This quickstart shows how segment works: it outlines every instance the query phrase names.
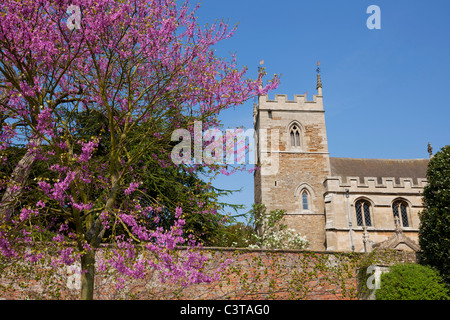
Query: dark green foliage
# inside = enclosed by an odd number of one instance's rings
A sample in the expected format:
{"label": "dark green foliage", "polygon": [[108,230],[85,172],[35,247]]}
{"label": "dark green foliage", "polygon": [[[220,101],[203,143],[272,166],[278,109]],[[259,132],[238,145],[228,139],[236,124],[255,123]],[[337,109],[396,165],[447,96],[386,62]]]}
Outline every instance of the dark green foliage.
{"label": "dark green foliage", "polygon": [[[129,136],[129,144],[127,148],[130,158],[141,152],[139,163],[123,179],[123,185],[127,186],[134,181],[143,181],[139,190],[128,196],[123,193],[118,194],[116,200],[118,209],[136,200],[143,206],[151,206],[159,209],[146,219],[147,228],[152,229],[160,226],[166,229],[173,225],[175,208],[182,207],[183,211],[183,218],[186,222],[184,229],[187,235],[192,234],[198,240],[207,245],[216,245],[217,239],[223,238],[222,233],[229,234],[229,230],[221,225],[224,218],[223,210],[231,211],[240,208],[240,206],[221,202],[220,197],[234,191],[217,189],[207,180],[208,172],[204,167],[193,168],[187,165],[173,166],[169,157],[175,142],[171,141],[171,134],[174,128],[170,126],[170,121],[174,121],[173,116],[169,119],[160,117],[145,127],[136,127]],[[89,141],[94,136],[101,139],[93,154],[93,159],[99,163],[107,162],[113,151],[111,147],[111,134],[107,132],[108,120],[103,114],[94,109],[88,109],[64,115],[73,126],[73,135],[67,138],[72,140],[74,154],[81,153],[81,146],[75,141]],[[34,207],[37,201],[44,200],[37,181],[43,180],[53,182],[59,178],[58,174],[49,169],[54,162],[50,155],[47,160],[36,160],[33,164],[31,171],[15,209],[15,214],[19,214],[22,207]],[[15,145],[4,150],[1,155],[7,157],[8,161],[0,163],[0,200],[5,191],[8,180],[17,164],[27,151],[23,145]],[[85,184],[83,192],[91,199],[101,204],[102,200],[106,195],[103,188],[94,188],[94,184]],[[41,225],[52,226],[39,231],[36,235],[38,240],[51,240],[54,235],[51,230],[57,226],[58,221],[51,220]],[[40,213],[39,218],[52,219],[52,213],[59,209],[59,205],[52,200],[45,199],[47,214]],[[144,144],[145,150],[140,148],[139,140],[144,136],[148,138],[148,143]],[[111,235],[113,228],[109,228],[104,236],[105,243]],[[109,177],[109,168],[105,167],[102,174],[105,178]],[[123,233],[119,224],[113,229],[116,234]],[[43,145],[41,154],[46,155],[47,146]],[[181,127],[187,127],[187,123],[183,123]],[[159,220],[155,224],[156,214]],[[228,223],[234,220],[228,217]],[[64,222],[64,218],[60,218],[60,222]]]}
{"label": "dark green foliage", "polygon": [[449,293],[438,271],[430,267],[412,263],[410,264],[398,264],[391,267],[390,272],[381,274],[381,285],[375,294],[377,300],[449,300]]}
{"label": "dark green foliage", "polygon": [[221,247],[228,247],[245,248],[251,245],[255,245],[256,241],[254,236],[255,232],[252,227],[243,223],[238,222],[233,224],[220,226],[217,231],[216,237],[212,240],[211,245]]}
{"label": "dark green foliage", "polygon": [[438,269],[446,282],[450,287],[450,146],[444,146],[430,161],[427,172],[428,185],[424,189],[424,203],[425,209],[420,215],[421,224],[419,232],[419,243],[422,250],[422,262]]}

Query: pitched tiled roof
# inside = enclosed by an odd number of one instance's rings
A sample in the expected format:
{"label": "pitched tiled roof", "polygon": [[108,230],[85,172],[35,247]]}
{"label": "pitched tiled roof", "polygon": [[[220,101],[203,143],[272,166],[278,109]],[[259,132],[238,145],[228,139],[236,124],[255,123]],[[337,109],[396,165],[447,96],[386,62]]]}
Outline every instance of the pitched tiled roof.
{"label": "pitched tiled roof", "polygon": [[397,183],[399,183],[399,178],[413,178],[413,183],[417,183],[417,178],[426,178],[427,164],[428,166],[429,159],[392,160],[384,159],[368,159],[346,158],[336,158],[330,157],[331,173],[332,176],[339,176],[344,180],[348,177],[359,177],[362,183],[364,177],[377,177],[378,183],[381,183],[381,177],[394,177]]}

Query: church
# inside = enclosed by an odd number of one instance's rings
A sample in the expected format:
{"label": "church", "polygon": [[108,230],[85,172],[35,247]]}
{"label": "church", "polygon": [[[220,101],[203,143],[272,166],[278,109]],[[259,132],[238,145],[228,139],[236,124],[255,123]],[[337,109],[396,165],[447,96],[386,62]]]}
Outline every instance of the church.
{"label": "church", "polygon": [[274,100],[270,100],[267,95],[259,97],[258,103],[254,105],[253,117],[256,136],[256,162],[262,167],[254,172],[255,204],[265,204],[267,211],[279,209],[285,210],[284,220],[287,225],[306,237],[310,244],[308,249],[318,251],[339,251],[369,252],[377,247],[411,251],[418,251],[419,212],[423,210],[422,191],[427,182],[426,173],[429,159],[376,159],[342,158],[331,157],[328,151],[321,78],[318,68],[316,93],[313,97],[313,101],[307,101],[306,95],[295,95],[293,100],[288,100],[287,96],[276,94]]}

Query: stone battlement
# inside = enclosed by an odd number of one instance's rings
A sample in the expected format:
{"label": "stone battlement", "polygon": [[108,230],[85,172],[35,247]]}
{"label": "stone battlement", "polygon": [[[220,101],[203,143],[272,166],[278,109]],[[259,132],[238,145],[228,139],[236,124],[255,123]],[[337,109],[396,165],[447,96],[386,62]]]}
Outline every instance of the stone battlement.
{"label": "stone battlement", "polygon": [[260,96],[259,99],[259,110],[284,110],[288,111],[303,110],[311,111],[312,110],[319,110],[323,111],[323,97],[318,95],[313,95],[313,101],[308,101],[306,95],[294,95],[294,100],[289,100],[287,94],[275,94],[274,99],[269,99],[268,95]]}
{"label": "stone battlement", "polygon": [[384,177],[380,178],[374,177],[365,177],[361,178],[357,177],[347,177],[345,178],[328,176],[325,182],[326,189],[336,191],[342,188],[347,188],[351,190],[362,189],[367,189],[367,191],[371,189],[376,190],[378,192],[382,191],[384,193],[391,191],[394,192],[400,192],[400,190],[406,192],[410,191],[415,193],[423,190],[423,189],[427,184],[427,179],[423,178],[419,178],[415,179],[411,178],[404,178]]}

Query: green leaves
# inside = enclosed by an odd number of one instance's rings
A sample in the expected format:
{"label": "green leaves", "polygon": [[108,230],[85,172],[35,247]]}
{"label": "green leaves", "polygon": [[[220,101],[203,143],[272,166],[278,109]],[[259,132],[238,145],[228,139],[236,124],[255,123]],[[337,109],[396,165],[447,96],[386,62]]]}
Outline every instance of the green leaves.
{"label": "green leaves", "polygon": [[438,271],[430,267],[417,264],[400,264],[392,266],[389,273],[385,273],[381,275],[381,286],[376,292],[376,296],[377,300],[448,300],[450,299],[448,291]]}
{"label": "green leaves", "polygon": [[445,146],[430,160],[427,172],[428,185],[424,189],[423,193],[425,210],[420,215],[421,225],[419,231],[419,241],[422,251],[422,258],[424,263],[434,267],[440,271],[445,281],[450,285],[450,146]]}

